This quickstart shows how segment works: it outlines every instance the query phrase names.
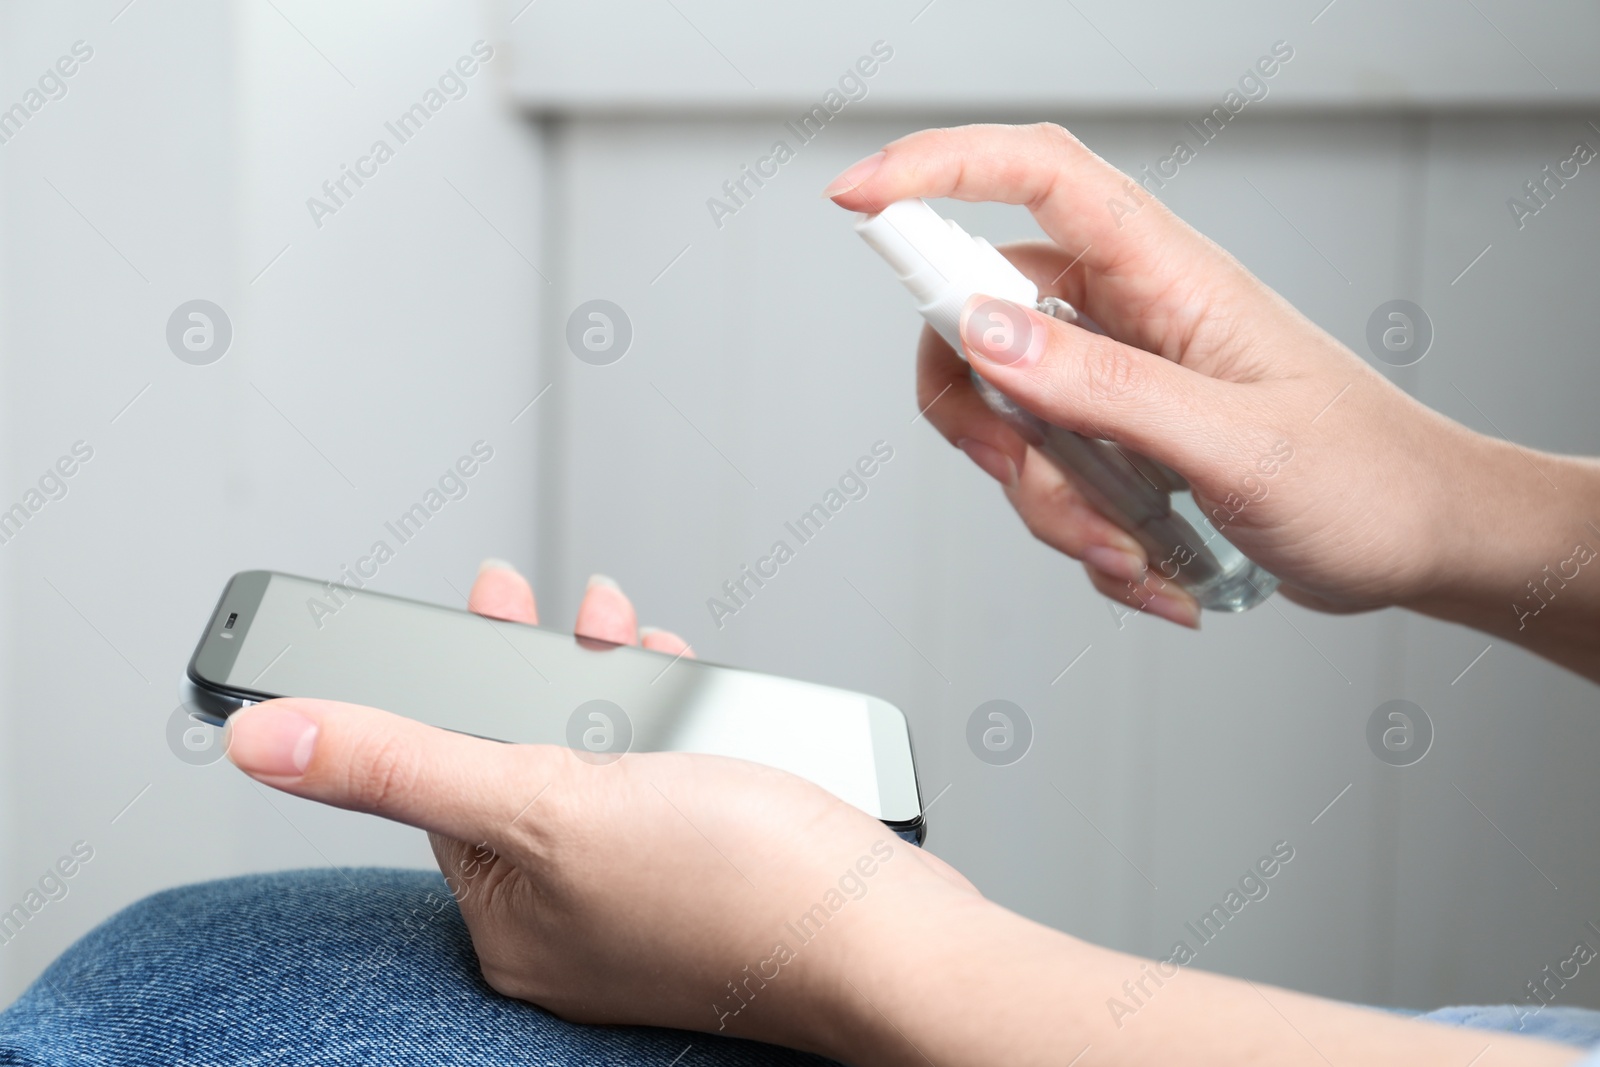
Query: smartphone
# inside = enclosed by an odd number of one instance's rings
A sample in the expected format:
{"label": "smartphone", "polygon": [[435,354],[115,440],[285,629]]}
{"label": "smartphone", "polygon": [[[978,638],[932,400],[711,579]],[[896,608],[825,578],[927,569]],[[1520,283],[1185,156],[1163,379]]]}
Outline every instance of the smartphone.
{"label": "smartphone", "polygon": [[696,752],[746,759],[796,773],[878,818],[906,840],[921,844],[925,829],[907,721],[898,707],[869,695],[479,616],[464,610],[268,571],[246,571],[230,579],[187,668],[184,697],[193,715],[217,724],[243,706],[275,697],[317,697],[374,706],[442,728],[505,742],[562,744],[591,762],[609,762],[629,751]]}

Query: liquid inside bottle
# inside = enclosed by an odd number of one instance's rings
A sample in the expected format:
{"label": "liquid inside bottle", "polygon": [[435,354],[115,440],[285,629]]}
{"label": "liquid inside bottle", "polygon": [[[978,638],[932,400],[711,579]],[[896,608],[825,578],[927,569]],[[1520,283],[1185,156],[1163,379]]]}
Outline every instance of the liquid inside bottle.
{"label": "liquid inside bottle", "polygon": [[1123,450],[1110,442],[1089,438],[1049,423],[1026,411],[973,371],[973,384],[988,406],[1003,418],[1031,445],[1058,466],[1090,504],[1134,537],[1146,551],[1150,573],[1183,586],[1204,609],[1234,612],[1246,611],[1267,599],[1276,590],[1279,580],[1234,547],[1204,515],[1183,478],[1161,464]]}

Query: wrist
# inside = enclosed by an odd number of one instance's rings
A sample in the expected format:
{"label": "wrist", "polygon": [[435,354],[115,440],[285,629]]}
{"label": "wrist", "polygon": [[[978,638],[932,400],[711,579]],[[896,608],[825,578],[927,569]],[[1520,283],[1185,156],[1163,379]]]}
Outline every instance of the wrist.
{"label": "wrist", "polygon": [[1600,587],[1600,563],[1588,565],[1600,550],[1600,466],[1588,460],[1537,452],[1507,441],[1467,432],[1449,453],[1455,460],[1436,528],[1439,551],[1436,575],[1424,593],[1400,606],[1518,640],[1537,616],[1543,623],[1572,612],[1586,613],[1596,602],[1593,592]]}
{"label": "wrist", "polygon": [[[1092,957],[1112,954],[1026,919],[973,893],[945,892],[914,907],[895,909],[862,931],[844,970],[837,973],[828,1008],[837,1039],[825,1051],[843,1062],[947,1067],[998,1062],[1031,1063],[1042,1047],[1059,1051],[1089,1029],[1087,1021],[1077,1016],[1071,997],[1042,1014],[1033,998],[1041,989],[1070,990],[1074,974],[1090,971]],[[1020,982],[1031,986],[1030,993],[1019,996],[1005,992]],[[1060,1040],[1038,1041],[1043,1030]]]}
{"label": "wrist", "polygon": [[1420,474],[1435,490],[1424,509],[1430,520],[1423,536],[1430,558],[1429,574],[1417,588],[1396,602],[1398,606],[1445,617],[1471,604],[1488,602],[1492,590],[1501,587],[1518,551],[1511,542],[1519,532],[1516,516],[1500,509],[1501,502],[1509,502],[1504,488],[1515,485],[1506,461],[1514,460],[1505,443],[1451,423],[1443,441],[1433,442],[1425,453],[1443,462],[1427,464]]}
{"label": "wrist", "polygon": [[[712,1031],[808,1051],[848,1063],[887,1062],[881,1050],[887,1017],[899,1021],[899,997],[908,971],[927,965],[930,947],[939,943],[958,911],[981,913],[1004,910],[934,871],[914,846],[895,844],[892,860],[883,860],[866,893],[805,908],[793,904],[783,912],[791,919],[774,930],[774,945],[762,962],[736,975],[725,998],[720,995],[715,1005],[725,1010]],[[959,908],[958,901],[971,901],[977,907]]]}
{"label": "wrist", "polygon": [[911,1044],[917,1040],[905,1028],[918,1029],[914,1011],[929,978],[945,968],[950,931],[988,920],[989,913],[1004,910],[981,897],[936,886],[912,899],[889,902],[849,930],[816,986],[814,1021],[823,1054],[847,1063],[924,1063]]}
{"label": "wrist", "polygon": [[1451,453],[1456,458],[1455,475],[1446,486],[1435,529],[1440,550],[1434,582],[1414,607],[1445,607],[1453,611],[1501,601],[1516,583],[1515,575],[1541,553],[1537,542],[1549,539],[1527,480],[1539,478],[1533,468],[1518,458],[1515,447],[1503,441],[1473,434]]}

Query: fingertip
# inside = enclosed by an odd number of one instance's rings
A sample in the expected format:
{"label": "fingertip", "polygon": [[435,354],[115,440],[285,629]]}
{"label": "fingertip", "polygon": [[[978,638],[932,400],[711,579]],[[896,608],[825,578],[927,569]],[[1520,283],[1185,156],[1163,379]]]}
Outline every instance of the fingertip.
{"label": "fingertip", "polygon": [[685,640],[675,633],[657,628],[645,626],[639,628],[638,633],[642,647],[655,651],[675,655],[681,655],[687,658],[696,658],[692,648]]}
{"label": "fingertip", "polygon": [[476,614],[521,623],[536,624],[538,620],[535,596],[528,580],[511,564],[499,559],[489,558],[482,562],[468,598],[468,609]]}
{"label": "fingertip", "polygon": [[1082,532],[1083,542],[1086,546],[1101,546],[1132,558],[1137,564],[1137,569],[1132,571],[1129,580],[1140,580],[1148,570],[1148,556],[1143,546],[1125,530],[1081,499],[1070,509]]}
{"label": "fingertip", "polygon": [[1118,547],[1106,545],[1093,545],[1083,550],[1083,563],[1115,579],[1131,583],[1143,581],[1148,566],[1142,556]]}
{"label": "fingertip", "polygon": [[831,181],[822,191],[822,197],[832,199],[843,208],[862,211],[879,209],[870,205],[870,199],[861,193],[861,188],[881,166],[886,156],[886,150],[880,150],[849,166]]}
{"label": "fingertip", "polygon": [[320,729],[320,721],[306,713],[311,710],[309,702],[290,699],[277,699],[241,709],[229,717],[225,727],[224,749],[227,756],[240,770],[253,777],[272,782],[292,781],[303,776],[312,758]]}
{"label": "fingertip", "polygon": [[1025,370],[1039,364],[1045,352],[1055,322],[1031,308],[1007,299],[976,293],[969,297],[960,314],[959,323],[960,336],[969,355],[989,365]]}
{"label": "fingertip", "polygon": [[615,580],[603,574],[594,574],[588,579],[584,596],[579,607],[575,628],[577,635],[619,644],[638,644],[636,611],[629,598],[623,593]]}
{"label": "fingertip", "polygon": [[1172,592],[1170,587],[1152,598],[1146,606],[1146,610],[1159,617],[1196,631],[1201,630],[1201,610],[1197,601],[1185,592]]}
{"label": "fingertip", "polygon": [[956,446],[964,452],[973,463],[992,477],[1007,489],[1015,488],[1018,482],[1018,471],[1017,464],[1001,450],[985,442],[963,436],[955,442]]}
{"label": "fingertip", "polygon": [[1140,580],[1130,581],[1110,574],[1091,563],[1086,551],[1084,565],[1093,586],[1106,597],[1131,609],[1128,615],[1147,613],[1196,631],[1201,629],[1201,610],[1197,601],[1186,591],[1174,583],[1146,572]]}

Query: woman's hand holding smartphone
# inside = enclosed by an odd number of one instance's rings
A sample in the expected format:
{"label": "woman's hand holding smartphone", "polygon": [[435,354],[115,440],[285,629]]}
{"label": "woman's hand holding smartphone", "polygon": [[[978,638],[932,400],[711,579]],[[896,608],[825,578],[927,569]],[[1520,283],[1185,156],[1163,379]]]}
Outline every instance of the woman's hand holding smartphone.
{"label": "woman's hand holding smartphone", "polygon": [[[972,885],[942,861],[900,840],[884,824],[798,777],[741,760],[671,753],[636,753],[597,765],[558,745],[506,745],[440,729],[378,710],[330,701],[268,700],[229,717],[229,758],[254,779],[293,794],[424,828],[466,921],[486,979],[496,989],[578,1021],[657,1025],[752,1037],[839,1056],[854,1042],[852,1018],[869,1028],[872,1008],[851,990],[848,979],[866,982],[865,948],[894,931],[910,940],[950,903],[981,901]],[[592,581],[578,612],[576,633],[616,643],[641,644],[632,605],[614,584]],[[482,569],[468,601],[475,613],[520,622],[537,622],[533,591],[519,574],[498,564]],[[647,647],[675,654],[686,647],[677,636],[653,630],[641,639]],[[892,945],[866,955],[893,958]]]}

